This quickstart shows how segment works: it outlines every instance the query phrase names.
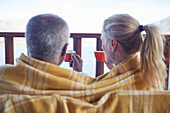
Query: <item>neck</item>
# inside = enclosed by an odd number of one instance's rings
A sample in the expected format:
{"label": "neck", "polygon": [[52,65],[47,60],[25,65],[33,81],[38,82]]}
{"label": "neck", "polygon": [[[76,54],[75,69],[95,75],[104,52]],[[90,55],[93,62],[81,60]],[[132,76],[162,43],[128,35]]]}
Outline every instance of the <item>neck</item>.
{"label": "neck", "polygon": [[36,59],[46,62],[60,66],[58,65],[61,65],[54,60],[48,59],[47,58],[45,59],[33,56],[32,57],[29,53],[28,56],[29,56]]}
{"label": "neck", "polygon": [[122,62],[130,56],[123,54],[125,53],[119,53],[118,52],[117,57],[115,64],[116,65],[120,64]]}
{"label": "neck", "polygon": [[118,45],[118,46],[116,50],[115,49],[115,53],[112,58],[114,58],[114,64],[117,65],[129,57],[130,56],[126,54],[123,50],[119,44]]}

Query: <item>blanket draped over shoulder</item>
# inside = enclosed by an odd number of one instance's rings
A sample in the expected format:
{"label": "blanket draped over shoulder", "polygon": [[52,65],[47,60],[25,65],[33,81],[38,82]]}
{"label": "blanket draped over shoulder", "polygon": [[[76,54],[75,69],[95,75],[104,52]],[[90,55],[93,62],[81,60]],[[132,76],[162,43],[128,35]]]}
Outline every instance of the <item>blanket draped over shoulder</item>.
{"label": "blanket draped over shoulder", "polygon": [[75,71],[62,68],[56,65],[41,61],[27,56],[23,54],[17,60],[17,65],[5,65],[0,67],[0,112],[5,113],[66,113],[90,113],[127,113],[129,112],[142,113],[147,111],[149,113],[170,112],[170,92],[166,91],[145,91],[149,90],[149,86],[143,78],[142,73],[140,70],[140,61],[138,55],[133,55],[120,64],[109,72],[100,76],[96,78],[93,78],[83,74]]}

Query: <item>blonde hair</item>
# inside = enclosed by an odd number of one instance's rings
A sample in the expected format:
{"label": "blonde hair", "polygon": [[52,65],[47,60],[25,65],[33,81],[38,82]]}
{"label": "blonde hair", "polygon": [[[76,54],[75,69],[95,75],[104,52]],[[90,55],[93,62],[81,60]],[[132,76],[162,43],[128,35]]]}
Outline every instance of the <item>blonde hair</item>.
{"label": "blonde hair", "polygon": [[160,33],[159,29],[155,26],[151,25],[146,25],[142,27],[145,32],[146,32],[146,36],[143,42],[143,35],[141,34],[141,30],[139,29],[140,25],[138,21],[134,18],[127,14],[118,14],[110,17],[105,20],[103,26],[103,31],[106,39],[108,40],[113,38],[119,43],[126,54],[129,55],[133,54],[141,50],[141,57],[140,55],[141,63],[141,71],[142,71],[144,75],[144,79],[149,83],[151,87],[158,90],[162,90],[165,89],[165,80],[167,75],[166,70],[166,66],[164,62],[164,38]]}

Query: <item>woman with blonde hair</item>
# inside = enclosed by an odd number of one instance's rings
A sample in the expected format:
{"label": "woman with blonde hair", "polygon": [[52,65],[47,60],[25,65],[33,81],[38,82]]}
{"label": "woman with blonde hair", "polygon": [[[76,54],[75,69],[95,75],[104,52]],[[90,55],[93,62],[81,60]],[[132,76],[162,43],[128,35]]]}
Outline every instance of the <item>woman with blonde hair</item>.
{"label": "woman with blonde hair", "polygon": [[[124,66],[127,73],[130,70],[126,69],[132,67],[137,70],[139,70],[133,73],[140,73],[140,77],[141,75],[143,79],[148,85],[147,88],[145,87],[144,89],[149,89],[164,90],[165,88],[165,80],[167,75],[166,70],[166,66],[164,62],[164,38],[160,33],[159,29],[156,26],[152,25],[140,25],[138,21],[134,18],[131,16],[127,14],[117,14],[108,18],[104,21],[101,39],[102,41],[102,46],[105,53],[106,59],[106,63],[110,69],[114,70],[114,68],[118,67],[133,59],[135,59],[133,63],[132,62],[125,66]],[[143,39],[142,31],[145,31],[146,35]],[[140,56],[136,55],[140,50]],[[116,65],[114,66],[116,67],[111,67],[112,64]],[[136,65],[135,67],[133,66]]]}

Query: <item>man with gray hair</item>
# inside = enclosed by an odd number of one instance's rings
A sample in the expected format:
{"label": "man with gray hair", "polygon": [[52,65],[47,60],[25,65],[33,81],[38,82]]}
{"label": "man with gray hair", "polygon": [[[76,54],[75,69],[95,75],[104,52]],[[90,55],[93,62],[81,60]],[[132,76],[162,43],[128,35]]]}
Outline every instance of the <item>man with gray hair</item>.
{"label": "man with gray hair", "polygon": [[60,65],[63,61],[66,51],[68,44],[69,34],[69,30],[68,25],[63,19],[56,15],[50,14],[42,14],[33,17],[30,19],[27,25],[26,31],[26,35],[27,48],[28,56],[32,57],[36,59],[48,62],[53,64]]}
{"label": "man with gray hair", "polygon": [[[34,113],[47,112],[46,105],[53,105],[50,100],[50,104],[45,104],[44,100],[40,100],[46,95],[53,95],[57,94],[65,96],[64,90],[69,89],[71,93],[74,88],[73,85],[75,82],[75,77],[83,78],[84,74],[74,71],[77,63],[72,64],[74,70],[71,70],[60,67],[59,66],[64,60],[68,44],[69,36],[69,30],[68,25],[63,19],[56,15],[52,14],[42,14],[32,17],[27,24],[25,38],[26,36],[27,49],[28,55],[23,54],[16,60],[17,64],[15,65],[10,65],[8,64],[0,66],[0,112],[12,112],[14,107],[16,109],[16,113],[22,111],[29,112],[29,110]],[[12,103],[10,108],[6,107],[6,103]],[[74,61],[75,58],[81,59],[79,56],[72,56]],[[23,105],[24,110],[18,106]],[[36,104],[39,99],[40,103]],[[40,111],[40,105],[42,109]],[[7,97],[4,97],[5,94]],[[10,96],[10,99],[7,98]],[[83,81],[78,81],[81,82]],[[25,96],[27,97],[22,97]]]}

